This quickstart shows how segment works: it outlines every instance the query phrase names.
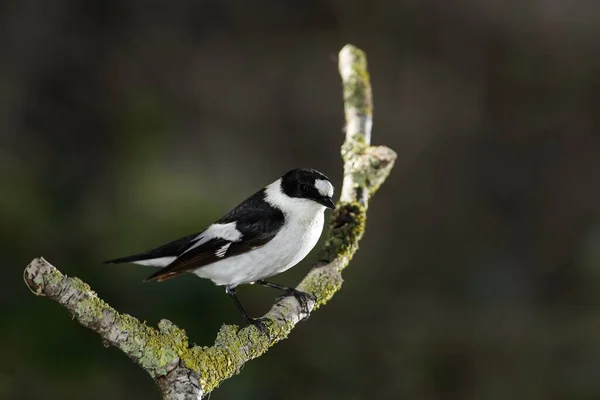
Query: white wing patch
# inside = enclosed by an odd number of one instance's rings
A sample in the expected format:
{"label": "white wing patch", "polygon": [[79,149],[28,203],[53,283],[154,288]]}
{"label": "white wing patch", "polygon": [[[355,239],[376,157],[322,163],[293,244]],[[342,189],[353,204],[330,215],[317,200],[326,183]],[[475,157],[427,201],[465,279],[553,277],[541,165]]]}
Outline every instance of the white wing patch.
{"label": "white wing patch", "polygon": [[322,196],[332,197],[334,192],[334,189],[332,185],[329,181],[321,179],[317,179],[316,181],[315,179],[315,187],[319,192]]}
{"label": "white wing patch", "polygon": [[176,258],[177,257],[162,257],[158,258],[144,260],[134,261],[133,263],[135,264],[147,266],[162,267],[164,267],[172,263]]}
{"label": "white wing patch", "polygon": [[240,241],[242,237],[242,233],[236,228],[236,222],[231,222],[224,224],[213,224],[208,227],[205,231],[200,234],[196,237],[197,242],[185,251],[183,254],[213,239],[218,238],[224,239],[232,242],[236,242]]}
{"label": "white wing patch", "polygon": [[227,243],[221,247],[216,251],[215,255],[220,258],[224,257],[228,249],[231,245],[231,243]]}

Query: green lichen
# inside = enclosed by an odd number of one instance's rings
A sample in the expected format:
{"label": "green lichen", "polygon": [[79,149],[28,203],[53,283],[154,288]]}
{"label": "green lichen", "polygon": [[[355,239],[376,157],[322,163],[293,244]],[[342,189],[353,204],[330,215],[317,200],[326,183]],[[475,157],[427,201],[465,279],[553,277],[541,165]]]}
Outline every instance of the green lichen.
{"label": "green lichen", "polygon": [[[89,285],[77,278],[71,278],[69,284],[71,288],[82,294],[78,300],[74,303],[74,309],[72,310],[77,318],[83,325],[88,326],[96,323],[102,318],[104,310],[111,307],[101,299],[97,297],[96,293],[92,291]],[[67,299],[66,302],[72,302],[74,299]]]}
{"label": "green lichen", "polygon": [[[81,324],[95,330],[104,335],[108,334],[114,329],[118,329],[117,337],[111,337],[110,343],[116,346],[146,370],[151,376],[156,377],[167,374],[171,363],[187,351],[189,344],[185,331],[166,320],[161,321],[157,330],[129,315],[119,313],[96,295],[87,284],[77,278],[70,278],[69,286],[81,295],[72,306],[72,311]],[[67,299],[65,303],[70,303],[73,299]]]}
{"label": "green lichen", "polygon": [[181,356],[187,368],[199,373],[200,384],[205,393],[212,391],[223,381],[236,374],[246,362],[262,355],[274,344],[278,341],[285,339],[294,327],[293,321],[274,321],[267,316],[264,321],[268,331],[268,335],[251,325],[241,329],[234,325],[223,325],[219,331],[212,347],[204,347],[196,346],[185,351]]}
{"label": "green lichen", "polygon": [[70,285],[72,288],[87,294],[94,296],[96,296],[96,293],[91,290],[91,287],[80,279],[75,277],[76,278],[70,278]]}
{"label": "green lichen", "polygon": [[[120,331],[127,333],[127,338],[116,345],[145,369],[154,377],[163,376],[167,374],[173,361],[185,354],[188,350],[189,344],[186,332],[167,321],[163,322],[159,326],[159,330],[150,327],[131,316],[126,314],[118,314],[115,319],[115,324],[119,325]],[[169,326],[165,326],[168,322]]]}
{"label": "green lichen", "polygon": [[60,285],[66,277],[63,274],[41,257],[40,257],[33,260],[25,269],[23,278],[29,289],[36,295],[40,296],[47,295],[51,295],[61,289]]}
{"label": "green lichen", "polygon": [[45,284],[49,286],[57,285],[62,282],[62,281],[65,277],[64,275],[59,272],[56,268],[53,268],[50,272],[49,274],[45,275],[44,279],[46,283]]}
{"label": "green lichen", "polygon": [[344,101],[346,109],[350,107],[354,109],[360,114],[367,116],[372,115],[372,95],[369,75],[367,67],[367,62],[365,53],[361,50],[353,46],[348,46],[352,56],[352,73],[344,82],[343,87]]}
{"label": "green lichen", "polygon": [[184,331],[167,321],[161,321],[160,331],[151,328],[130,315],[119,313],[96,295],[89,285],[77,278],[67,278],[43,259],[35,259],[26,270],[25,279],[30,288],[37,291],[43,289],[45,294],[52,297],[68,308],[82,325],[94,330],[99,333],[112,344],[118,347],[144,368],[154,377],[167,374],[169,365],[188,349],[188,340]]}
{"label": "green lichen", "polygon": [[365,153],[369,146],[366,142],[365,135],[361,133],[356,135],[350,140],[345,141],[341,147],[341,154],[345,164],[351,163],[350,167],[357,157]]}
{"label": "green lichen", "polygon": [[[217,335],[214,346],[210,347],[194,347],[186,351],[181,357],[187,367],[199,373],[201,386],[205,392],[211,391],[218,386],[220,382],[238,373],[244,363],[265,353],[275,340],[269,338],[252,325],[240,330],[238,326],[224,324]],[[269,337],[282,339],[282,328],[272,320],[267,325],[269,332]]]}
{"label": "green lichen", "polygon": [[365,182],[372,197],[386,179],[391,171],[395,162],[397,155],[394,151],[387,147],[383,146],[370,146],[365,153],[366,162],[369,164],[364,168],[365,174]]}
{"label": "green lichen", "polygon": [[325,273],[318,273],[321,272],[317,269],[312,272],[301,284],[301,290],[311,293],[316,296],[316,300],[313,311],[328,302],[333,296],[342,286],[343,280],[339,271],[333,271],[329,270]]}
{"label": "green lichen", "polygon": [[336,259],[343,259],[343,264],[339,268],[344,268],[351,259],[358,248],[358,242],[364,233],[366,221],[366,211],[365,207],[357,203],[346,203],[337,207],[331,219],[330,232],[324,247],[320,253],[319,260],[325,263],[329,263]]}

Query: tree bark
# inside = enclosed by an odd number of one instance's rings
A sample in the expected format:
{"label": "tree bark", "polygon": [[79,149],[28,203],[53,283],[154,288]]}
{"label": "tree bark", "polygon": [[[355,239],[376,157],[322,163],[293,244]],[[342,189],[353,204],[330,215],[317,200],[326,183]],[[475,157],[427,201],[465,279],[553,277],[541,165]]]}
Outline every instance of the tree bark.
{"label": "tree bark", "polygon": [[[212,347],[190,346],[185,331],[163,318],[155,329],[129,315],[120,313],[101,299],[81,279],[68,277],[42,258],[36,258],[25,269],[24,280],[34,294],[48,297],[68,309],[80,324],[98,333],[105,343],[119,348],[153,377],[166,400],[193,400],[200,399],[234,374],[248,361],[262,355],[274,344],[287,337],[296,324],[305,317],[297,300],[292,296],[286,297],[276,303],[264,317],[267,321],[268,335],[253,326],[241,327],[223,324]],[[396,158],[395,152],[385,146],[370,146],[373,108],[372,96],[365,53],[351,45],[347,45],[339,52],[339,69],[342,80],[346,125],[346,136],[341,150],[344,163],[344,176],[340,199],[331,218],[327,240],[320,253],[319,260],[298,286],[298,290],[312,294],[315,300],[308,303],[308,310],[312,311],[323,305],[341,288],[342,280],[341,272],[347,266],[357,249],[365,228],[368,201],[388,176]]]}

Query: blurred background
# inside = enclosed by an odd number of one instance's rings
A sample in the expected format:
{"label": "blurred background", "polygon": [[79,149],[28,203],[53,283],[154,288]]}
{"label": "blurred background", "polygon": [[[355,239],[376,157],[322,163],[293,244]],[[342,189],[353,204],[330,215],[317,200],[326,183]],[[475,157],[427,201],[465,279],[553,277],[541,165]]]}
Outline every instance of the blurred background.
{"label": "blurred background", "polygon": [[[2,275],[0,282],[0,399],[160,399],[151,379],[116,349],[105,349],[97,335],[74,322],[68,312],[51,301],[34,297],[22,282],[23,269],[32,258],[43,255],[66,274],[83,278],[110,304],[151,324],[166,317],[187,330],[193,342],[210,346],[221,323],[241,323],[238,312],[221,289],[191,275],[158,284],[141,282],[154,270],[139,265],[103,266],[100,261],[139,251],[202,229],[245,197],[293,167],[308,166],[325,172],[340,188],[342,171],[339,154],[344,122],[336,55],[343,44],[352,43],[367,51],[375,99],[374,143],[390,145],[400,156],[391,177],[371,202],[367,231],[358,254],[344,274],[345,284],[333,300],[264,356],[251,362],[212,394],[212,399],[600,399],[600,55],[600,14],[595,1],[531,0],[509,3],[493,0],[306,1],[290,0],[220,1],[14,0],[0,3],[0,227]],[[243,287],[239,295],[254,315],[266,313],[277,293],[264,288]],[[274,280],[293,285],[306,273],[314,256]]]}

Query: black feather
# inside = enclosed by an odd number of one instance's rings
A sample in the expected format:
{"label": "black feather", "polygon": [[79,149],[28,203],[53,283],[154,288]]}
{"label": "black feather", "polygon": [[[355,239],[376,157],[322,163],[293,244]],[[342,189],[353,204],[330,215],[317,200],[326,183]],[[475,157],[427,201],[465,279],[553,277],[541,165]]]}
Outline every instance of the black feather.
{"label": "black feather", "polygon": [[[147,252],[106,261],[105,263],[119,263],[140,261],[164,257],[177,257],[171,264],[159,270],[145,280],[164,280],[188,271],[197,269],[201,267],[232,256],[239,255],[268,243],[282,227],[284,222],[284,214],[265,201],[265,189],[262,189],[241,203],[215,223],[222,224],[236,222],[236,229],[242,234],[241,241],[234,242],[221,238],[214,238],[188,251],[196,242],[196,238],[203,232],[196,233],[173,241]],[[217,256],[217,252],[229,243],[228,249],[221,256]]]}
{"label": "black feather", "polygon": [[140,261],[164,257],[168,257],[177,256],[182,253],[193,244],[194,240],[200,233],[195,233],[179,239],[175,240],[156,248],[146,252],[114,259],[102,262],[105,264],[116,264],[120,263]]}
{"label": "black feather", "polygon": [[[170,278],[187,271],[193,270],[226,258],[239,255],[264,245],[273,239],[284,223],[284,216],[281,211],[269,205],[265,200],[266,190],[262,189],[241,203],[215,223],[222,224],[236,222],[236,229],[242,233],[241,241],[234,242],[221,238],[214,238],[188,251],[183,250],[175,261],[150,276],[147,280],[162,280]],[[222,256],[216,256],[219,249],[228,244],[230,245]]]}

